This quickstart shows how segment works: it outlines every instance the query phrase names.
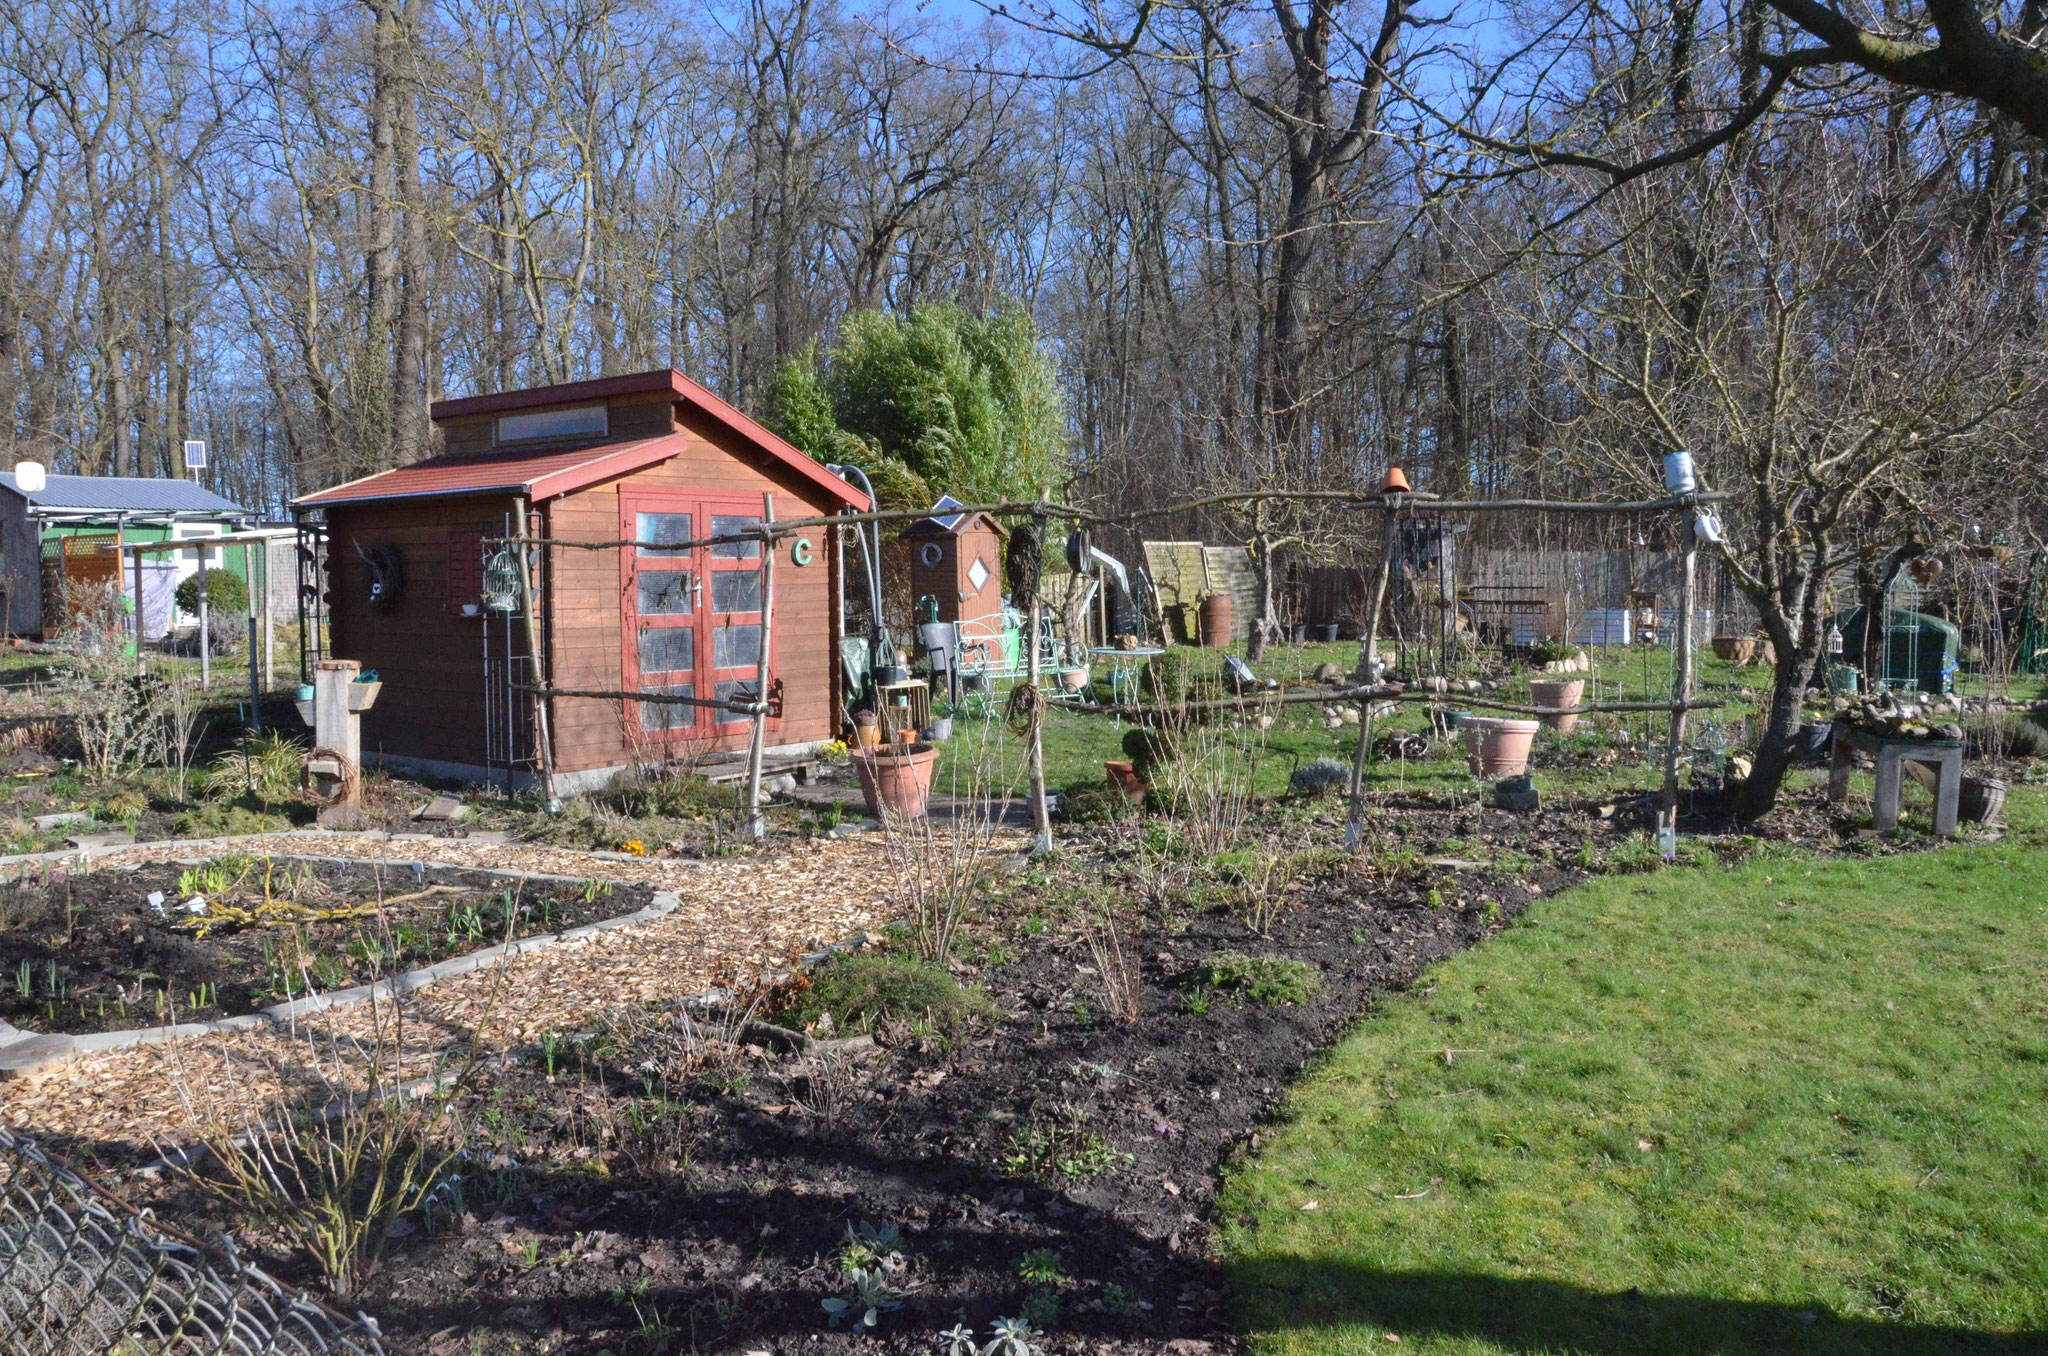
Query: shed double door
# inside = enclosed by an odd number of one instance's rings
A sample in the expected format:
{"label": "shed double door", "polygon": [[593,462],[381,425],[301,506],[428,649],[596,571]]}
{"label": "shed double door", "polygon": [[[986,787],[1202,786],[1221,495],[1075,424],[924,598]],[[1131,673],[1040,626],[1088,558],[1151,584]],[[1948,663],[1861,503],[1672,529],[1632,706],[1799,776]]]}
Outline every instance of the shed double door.
{"label": "shed double door", "polygon": [[[764,665],[772,672],[773,654],[764,654],[762,546],[757,540],[677,551],[674,544],[743,530],[761,524],[760,502],[679,492],[643,492],[622,494],[622,538],[644,544],[622,553],[624,671],[628,690],[718,700],[753,697],[762,691]],[[677,704],[637,703],[640,729],[648,735],[680,740],[717,738],[745,727],[749,717],[714,708]]]}

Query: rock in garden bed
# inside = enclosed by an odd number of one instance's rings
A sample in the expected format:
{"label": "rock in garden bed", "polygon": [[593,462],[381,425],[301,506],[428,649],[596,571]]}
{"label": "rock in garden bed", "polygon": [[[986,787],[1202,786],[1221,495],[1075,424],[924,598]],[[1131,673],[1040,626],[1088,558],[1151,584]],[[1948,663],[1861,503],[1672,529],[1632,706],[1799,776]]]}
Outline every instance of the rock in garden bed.
{"label": "rock in garden bed", "polygon": [[0,887],[0,1017],[28,1031],[77,1034],[243,1015],[310,993],[351,987],[493,945],[633,912],[651,902],[649,886],[517,881],[483,872],[382,863],[338,864],[236,853],[195,865],[166,862],[92,870],[69,866],[35,871]]}

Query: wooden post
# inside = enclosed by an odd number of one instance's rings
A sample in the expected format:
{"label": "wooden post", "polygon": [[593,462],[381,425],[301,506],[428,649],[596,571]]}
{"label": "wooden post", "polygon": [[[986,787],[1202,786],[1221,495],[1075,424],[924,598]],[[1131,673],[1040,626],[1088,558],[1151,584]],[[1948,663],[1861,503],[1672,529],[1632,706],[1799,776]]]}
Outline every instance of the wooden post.
{"label": "wooden post", "polygon": [[[520,597],[534,687],[546,687],[542,665],[539,624],[536,615],[527,546],[518,547]],[[551,813],[561,807],[555,790],[547,695],[534,693],[534,728],[543,802]],[[514,500],[515,517],[520,538],[535,536],[529,525],[527,500],[521,495]]]}
{"label": "wooden post", "polygon": [[[1027,679],[1033,690],[1027,752],[1031,806],[1036,837],[1035,848],[1039,853],[1050,853],[1053,848],[1045,781],[1042,736],[1043,697],[1038,691],[1040,676],[1040,648],[1041,590],[1034,582],[1027,621]],[[1044,550],[1045,517],[1034,517],[1040,553]]]}
{"label": "wooden post", "polygon": [[[1377,665],[1377,631],[1390,576],[1397,505],[1389,505],[1385,511],[1383,521],[1383,546],[1367,620],[1355,682],[1368,687],[1378,681],[1371,669]],[[1373,702],[1367,699],[1360,701],[1359,743],[1351,772],[1346,834],[1346,849],[1356,851],[1362,844],[1363,780],[1370,742]]]}
{"label": "wooden post", "polygon": [[1659,819],[1659,847],[1667,854],[1675,851],[1678,810],[1678,765],[1689,713],[1685,708],[1692,694],[1694,635],[1695,582],[1698,539],[1694,523],[1695,508],[1687,506],[1683,528],[1679,602],[1675,648],[1673,700],[1676,704],[1670,715],[1662,801]]}
{"label": "wooden post", "polygon": [[134,553],[135,579],[136,656],[138,673],[143,672],[143,642],[145,638],[144,575],[142,552],[138,550]]}
{"label": "wooden post", "polygon": [[350,710],[349,694],[361,670],[357,660],[321,660],[315,667],[315,736],[318,747],[338,756],[338,763],[319,758],[308,760],[317,789],[325,796],[336,796],[335,803],[319,810],[318,822],[326,827],[353,828],[358,826],[361,756],[359,715]]}
{"label": "wooden post", "polygon": [[210,690],[210,614],[209,610],[210,590],[205,560],[206,548],[202,546],[196,549],[199,608],[199,635],[202,670],[202,690]]}
{"label": "wooden post", "polygon": [[[768,696],[770,658],[772,653],[774,590],[775,540],[764,533],[762,545],[762,620],[759,650],[757,654],[757,687],[755,703],[758,708],[765,708]],[[765,839],[766,825],[761,810],[761,785],[765,738],[766,709],[758,709],[753,713],[748,752],[746,786],[748,834],[755,840]],[[774,523],[774,497],[772,492],[763,492],[764,526]]]}
{"label": "wooden post", "polygon": [[250,703],[250,727],[254,733],[261,733],[262,723],[260,708],[261,691],[256,656],[257,622],[256,617],[255,577],[250,543],[243,542],[242,549],[246,585],[246,629],[247,647],[245,652],[249,673]]}
{"label": "wooden post", "polygon": [[271,556],[270,541],[264,541],[262,554],[263,566],[262,630],[263,638],[263,691],[274,689],[274,622],[272,592],[269,587],[268,573]]}

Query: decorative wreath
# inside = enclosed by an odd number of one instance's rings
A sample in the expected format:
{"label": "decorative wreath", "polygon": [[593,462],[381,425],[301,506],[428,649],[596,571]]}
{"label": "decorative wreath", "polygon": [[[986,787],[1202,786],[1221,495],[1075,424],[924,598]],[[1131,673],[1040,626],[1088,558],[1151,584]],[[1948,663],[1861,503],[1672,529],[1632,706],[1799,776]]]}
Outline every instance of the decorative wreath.
{"label": "decorative wreath", "polygon": [[926,568],[937,568],[943,559],[943,548],[938,542],[926,542],[920,549],[919,555],[922,563]]}
{"label": "decorative wreath", "polygon": [[385,613],[395,607],[404,585],[404,572],[401,558],[396,548],[383,542],[366,547],[356,542],[355,548],[363,563],[363,576],[365,596],[371,608]]}

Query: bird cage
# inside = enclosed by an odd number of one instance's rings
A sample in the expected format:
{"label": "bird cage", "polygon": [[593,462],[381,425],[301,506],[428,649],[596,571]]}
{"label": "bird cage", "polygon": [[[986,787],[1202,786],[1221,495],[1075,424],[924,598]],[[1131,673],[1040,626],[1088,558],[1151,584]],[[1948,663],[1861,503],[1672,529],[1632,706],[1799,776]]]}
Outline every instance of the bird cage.
{"label": "bird cage", "polygon": [[502,613],[516,612],[520,606],[520,579],[518,558],[510,547],[502,547],[490,556],[485,565],[481,593],[486,609]]}

